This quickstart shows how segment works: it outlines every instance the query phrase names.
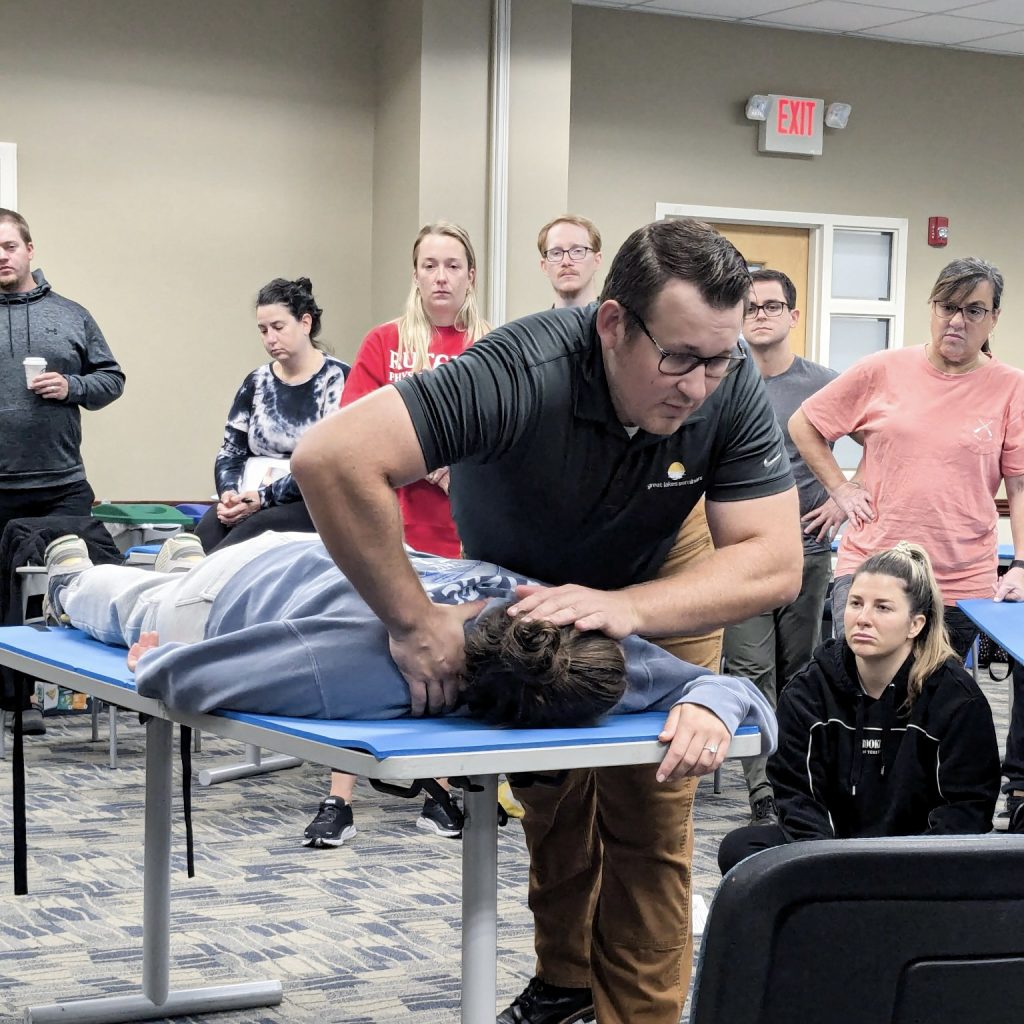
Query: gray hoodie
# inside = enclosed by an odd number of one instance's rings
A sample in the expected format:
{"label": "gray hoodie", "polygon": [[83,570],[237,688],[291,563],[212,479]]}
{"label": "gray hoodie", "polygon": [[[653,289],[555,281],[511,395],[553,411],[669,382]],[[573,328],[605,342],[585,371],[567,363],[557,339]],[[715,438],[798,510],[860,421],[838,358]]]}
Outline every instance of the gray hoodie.
{"label": "gray hoodie", "polygon": [[[36,287],[29,292],[9,294],[0,292],[0,489],[21,489],[57,487],[86,479],[80,451],[81,433],[80,407],[95,411],[116,400],[123,392],[125,377],[94,319],[84,307],[53,292],[40,269],[32,272]],[[26,387],[22,362],[29,355],[46,358],[47,370],[63,373],[70,389],[66,401],[44,400]]]}

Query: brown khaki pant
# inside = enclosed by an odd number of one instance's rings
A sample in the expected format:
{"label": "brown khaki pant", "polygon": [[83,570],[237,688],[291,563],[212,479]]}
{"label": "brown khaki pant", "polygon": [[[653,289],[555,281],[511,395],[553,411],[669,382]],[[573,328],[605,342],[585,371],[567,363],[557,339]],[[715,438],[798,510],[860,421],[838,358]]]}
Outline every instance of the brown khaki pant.
{"label": "brown khaki pant", "polygon": [[[690,869],[693,842],[692,809],[697,780],[655,782],[655,764],[572,770],[561,787],[530,786],[515,793],[526,809],[524,828],[530,855],[529,904],[534,914],[538,977],[556,986],[592,987],[598,1024],[678,1024],[691,974]],[[659,576],[667,576],[710,553],[712,546],[702,502],[686,520]],[[680,658],[719,671],[721,630],[701,636],[658,638],[655,642]]]}

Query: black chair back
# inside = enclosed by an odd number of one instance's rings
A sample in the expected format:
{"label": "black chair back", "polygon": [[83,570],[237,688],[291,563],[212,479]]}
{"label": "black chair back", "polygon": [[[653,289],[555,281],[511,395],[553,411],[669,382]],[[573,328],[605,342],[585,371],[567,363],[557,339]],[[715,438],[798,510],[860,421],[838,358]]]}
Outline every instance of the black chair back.
{"label": "black chair back", "polygon": [[707,917],[689,1024],[1008,1024],[1024,1021],[1024,836],[877,839],[801,842],[765,851],[739,863],[723,880]]}

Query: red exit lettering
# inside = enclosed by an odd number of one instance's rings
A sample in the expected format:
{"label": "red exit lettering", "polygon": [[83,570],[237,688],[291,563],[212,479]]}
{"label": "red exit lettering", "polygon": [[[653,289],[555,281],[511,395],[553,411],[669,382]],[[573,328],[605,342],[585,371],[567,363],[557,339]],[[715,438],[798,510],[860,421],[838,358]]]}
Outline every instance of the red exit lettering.
{"label": "red exit lettering", "polygon": [[781,135],[812,136],[814,132],[814,114],[816,103],[812,100],[802,100],[780,97],[777,106],[777,132]]}

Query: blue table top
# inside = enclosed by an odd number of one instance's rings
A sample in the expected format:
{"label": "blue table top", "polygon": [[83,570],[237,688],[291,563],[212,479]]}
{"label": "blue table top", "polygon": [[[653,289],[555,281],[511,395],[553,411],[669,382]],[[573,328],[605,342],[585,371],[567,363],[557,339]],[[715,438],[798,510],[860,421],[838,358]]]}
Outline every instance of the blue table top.
{"label": "blue table top", "polygon": [[[408,718],[380,721],[330,720],[265,716],[219,710],[211,714],[259,726],[266,729],[335,746],[365,750],[380,759],[397,756],[480,751],[511,750],[655,741],[664,723],[665,713],[657,712],[611,716],[595,727],[546,729],[508,729],[490,726],[465,718]],[[126,650],[101,644],[77,630],[60,628],[40,629],[22,626],[0,628],[0,650],[9,650],[81,676],[95,679],[134,691],[134,679],[125,662]],[[756,735],[757,728],[744,725],[737,734]]]}
{"label": "blue table top", "polygon": [[998,603],[990,599],[979,599],[960,600],[957,605],[974,623],[1019,662],[1024,664],[1024,603],[1003,601]]}

